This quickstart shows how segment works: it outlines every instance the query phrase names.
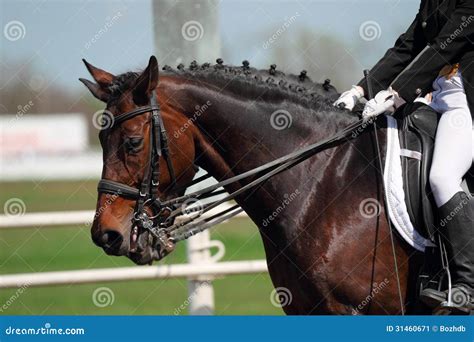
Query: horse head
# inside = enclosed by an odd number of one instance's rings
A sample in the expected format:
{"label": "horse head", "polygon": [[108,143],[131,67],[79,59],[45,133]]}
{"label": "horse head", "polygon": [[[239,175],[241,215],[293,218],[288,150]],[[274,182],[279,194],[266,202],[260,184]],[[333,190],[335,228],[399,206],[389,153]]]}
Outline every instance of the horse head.
{"label": "horse head", "polygon": [[190,181],[196,172],[193,162],[194,158],[193,139],[190,131],[179,138],[180,147],[172,134],[167,141],[166,131],[177,131],[183,124],[184,116],[170,109],[158,95],[159,72],[157,59],[152,56],[146,69],[139,73],[130,72],[117,76],[93,66],[84,60],[85,65],[95,81],[80,79],[93,96],[107,104],[102,116],[102,125],[99,135],[100,142],[103,150],[103,167],[95,215],[91,230],[92,240],[109,255],[126,256],[138,264],[145,264],[161,258],[173,250],[174,242],[157,243],[151,227],[164,221],[170,208],[162,208],[159,204],[161,200],[181,194],[175,183]]}

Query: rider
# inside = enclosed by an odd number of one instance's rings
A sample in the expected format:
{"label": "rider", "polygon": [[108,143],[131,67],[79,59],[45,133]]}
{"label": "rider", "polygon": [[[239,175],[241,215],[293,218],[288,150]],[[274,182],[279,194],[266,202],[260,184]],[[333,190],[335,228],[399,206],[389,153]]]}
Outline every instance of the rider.
{"label": "rider", "polygon": [[[474,285],[474,200],[469,198],[461,187],[462,178],[472,165],[473,159],[473,146],[472,115],[474,111],[474,0],[422,0],[418,14],[406,32],[399,37],[394,45],[370,71],[373,89],[377,92],[375,98],[367,102],[362,115],[365,120],[385,112],[393,113],[396,108],[406,102],[423,101],[429,98],[429,93],[433,90],[430,106],[441,114],[436,136],[432,166],[430,172],[430,183],[434,198],[439,209],[440,225],[439,233],[445,238],[453,284],[453,299],[456,311],[467,314],[472,308]],[[358,84],[342,94],[335,104],[351,110],[360,99],[368,94],[366,80],[362,79]],[[447,291],[441,292],[426,288],[421,295],[421,299],[427,304],[434,307],[447,300]]]}

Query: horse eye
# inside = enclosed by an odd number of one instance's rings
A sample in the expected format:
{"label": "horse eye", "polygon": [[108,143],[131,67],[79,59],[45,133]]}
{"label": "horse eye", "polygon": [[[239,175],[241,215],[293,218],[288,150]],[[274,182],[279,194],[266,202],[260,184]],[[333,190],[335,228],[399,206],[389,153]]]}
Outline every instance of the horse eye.
{"label": "horse eye", "polygon": [[143,138],[139,137],[131,137],[126,140],[125,145],[128,151],[133,152],[137,152],[143,145]]}

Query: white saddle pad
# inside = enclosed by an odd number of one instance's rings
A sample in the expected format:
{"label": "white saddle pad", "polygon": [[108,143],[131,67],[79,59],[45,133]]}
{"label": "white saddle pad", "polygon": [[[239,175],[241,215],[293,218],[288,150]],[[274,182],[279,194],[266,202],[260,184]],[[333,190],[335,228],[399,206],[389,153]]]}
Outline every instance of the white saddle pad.
{"label": "white saddle pad", "polygon": [[426,246],[433,246],[433,244],[418,233],[414,227],[411,221],[406,207],[402,173],[400,149],[397,125],[397,121],[392,116],[386,116],[387,120],[387,139],[386,158],[384,172],[385,194],[388,212],[391,221],[399,233],[409,245],[420,251],[424,251]]}

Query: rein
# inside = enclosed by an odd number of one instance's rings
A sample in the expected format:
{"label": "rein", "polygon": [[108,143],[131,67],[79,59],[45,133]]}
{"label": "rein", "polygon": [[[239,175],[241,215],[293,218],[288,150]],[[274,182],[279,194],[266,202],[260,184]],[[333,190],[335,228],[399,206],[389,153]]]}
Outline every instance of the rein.
{"label": "rein", "polygon": [[168,221],[164,222],[166,234],[175,241],[185,240],[189,237],[220,223],[243,211],[237,204],[210,217],[198,220],[204,213],[209,211],[226,202],[233,199],[244,192],[262,184],[272,177],[304,161],[329,146],[349,137],[355,130],[364,125],[363,121],[359,120],[329,138],[313,144],[269,162],[260,166],[207,187],[173,199],[162,202],[162,205],[176,208],[169,215],[167,220],[173,220],[180,215],[187,214],[181,206],[189,201],[198,201],[204,198],[215,196],[224,192],[215,190],[227,185],[232,184],[255,175],[259,176],[242,187],[220,199],[205,204],[200,207],[197,213],[191,217],[185,218],[180,222],[172,224]]}
{"label": "rein", "polygon": [[[392,223],[390,218],[387,213],[387,223],[388,225],[391,243],[391,247],[394,261],[394,265],[397,282],[397,289],[399,298],[400,310],[401,314],[405,316],[405,312],[403,298],[401,287],[397,257],[396,253]],[[377,132],[377,128],[376,119],[373,122],[373,132],[372,132],[375,142],[377,151],[378,166],[380,174],[383,175],[384,169],[382,163],[381,153],[379,141]],[[372,83],[370,77],[369,70],[364,70],[364,76],[366,81],[369,99],[374,98]],[[388,214],[388,205],[385,196],[387,191],[385,187],[384,180],[382,176],[381,182],[383,190],[384,202],[383,200],[385,210]]]}

